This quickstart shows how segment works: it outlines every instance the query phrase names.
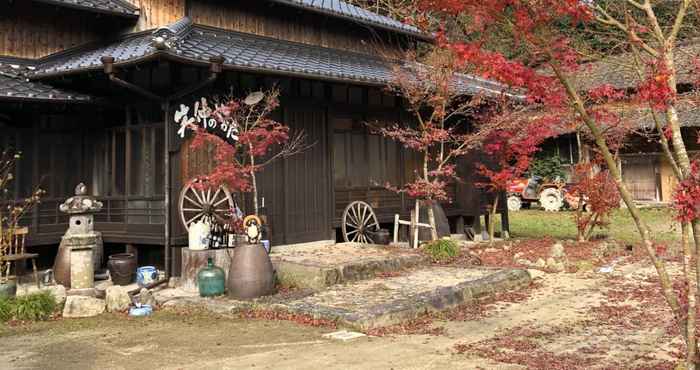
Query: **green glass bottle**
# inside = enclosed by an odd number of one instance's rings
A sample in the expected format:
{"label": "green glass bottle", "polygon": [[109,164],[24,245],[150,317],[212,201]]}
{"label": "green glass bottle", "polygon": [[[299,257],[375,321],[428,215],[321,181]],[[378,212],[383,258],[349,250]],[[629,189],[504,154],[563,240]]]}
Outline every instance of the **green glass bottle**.
{"label": "green glass bottle", "polygon": [[200,270],[197,277],[200,296],[207,297],[215,296],[224,294],[225,290],[225,274],[222,268],[215,266],[211,257],[208,257],[208,266]]}

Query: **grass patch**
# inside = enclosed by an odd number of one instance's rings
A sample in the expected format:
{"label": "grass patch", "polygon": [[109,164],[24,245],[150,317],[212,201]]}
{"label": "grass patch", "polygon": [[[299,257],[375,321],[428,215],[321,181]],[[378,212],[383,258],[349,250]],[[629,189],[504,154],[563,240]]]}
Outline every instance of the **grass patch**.
{"label": "grass patch", "polygon": [[[550,237],[556,239],[576,239],[577,234],[572,211],[549,212],[538,210],[523,210],[509,213],[510,229],[511,236],[517,238],[535,238]],[[673,219],[673,211],[667,208],[647,208],[640,210],[643,219],[648,224],[652,231],[652,236],[656,241],[667,242],[680,241],[679,226]],[[626,209],[618,209],[613,212],[608,229],[599,229],[593,234],[593,238],[608,237],[624,242],[635,244],[641,240],[631,217]],[[500,218],[495,225],[500,226]]]}
{"label": "grass patch", "polygon": [[48,319],[54,312],[57,308],[57,304],[53,296],[48,292],[39,292],[32,294],[13,298],[9,298],[0,299],[0,321],[5,322],[10,320],[25,321],[39,321]]}
{"label": "grass patch", "polygon": [[432,258],[433,261],[438,262],[444,262],[453,259],[459,255],[459,245],[454,241],[450,239],[438,239],[440,240],[435,240],[428,243],[423,246],[423,251]]}

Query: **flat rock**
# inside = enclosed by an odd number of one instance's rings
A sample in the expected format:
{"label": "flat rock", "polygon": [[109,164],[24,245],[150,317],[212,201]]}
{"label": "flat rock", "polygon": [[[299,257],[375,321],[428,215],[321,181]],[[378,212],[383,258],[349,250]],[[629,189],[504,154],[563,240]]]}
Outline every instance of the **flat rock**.
{"label": "flat rock", "polygon": [[556,259],[561,259],[566,257],[566,256],[563,244],[559,243],[554,243],[556,244],[553,244],[550,250],[550,257]]}
{"label": "flat rock", "polygon": [[144,304],[149,305],[155,308],[157,304],[157,302],[151,291],[145,288],[142,288],[139,293],[137,299],[139,303],[143,305]]}
{"label": "flat rock", "polygon": [[80,318],[96,316],[105,312],[105,301],[100,299],[86,296],[68,296],[64,307],[63,314],[63,318]]}
{"label": "flat rock", "polygon": [[364,330],[374,327],[390,325],[416,317],[425,311],[439,311],[500,292],[529,284],[531,277],[525,270],[513,269],[440,267],[427,267],[394,277],[373,279],[335,286],[306,297],[272,305],[273,309],[279,309],[294,313],[310,315],[314,317],[338,321],[341,325],[358,330]]}
{"label": "flat rock", "polygon": [[106,310],[109,312],[120,312],[124,311],[128,309],[131,303],[131,299],[125,287],[119,286],[108,286],[105,291],[105,296]]}
{"label": "flat rock", "polygon": [[329,333],[323,335],[324,338],[346,342],[357,338],[366,337],[366,334],[363,333],[344,330],[335,332]]}
{"label": "flat rock", "polygon": [[274,252],[270,256],[277,273],[277,277],[281,284],[289,286],[319,290],[338,284],[371,279],[381,273],[398,271],[413,267],[428,259],[417,250],[350,243],[339,243],[334,245],[303,247]]}
{"label": "flat rock", "polygon": [[527,271],[531,278],[532,279],[534,280],[535,279],[544,277],[546,273],[544,271],[536,269],[528,269]]}

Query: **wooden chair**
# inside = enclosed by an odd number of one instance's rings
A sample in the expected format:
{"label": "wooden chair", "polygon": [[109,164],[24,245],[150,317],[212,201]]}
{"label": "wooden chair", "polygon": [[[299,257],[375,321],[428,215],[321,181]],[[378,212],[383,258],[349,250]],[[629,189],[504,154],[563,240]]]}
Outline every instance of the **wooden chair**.
{"label": "wooden chair", "polygon": [[[9,236],[9,247],[6,255],[0,257],[0,261],[12,263],[13,261],[15,264],[15,275],[18,276],[20,271],[24,271],[24,265],[20,266],[18,262],[23,262],[29,259],[32,262],[33,274],[38,288],[40,288],[40,283],[35,260],[39,255],[35,253],[27,253],[25,247],[26,237],[29,231],[27,227],[22,227],[14,230],[13,234]],[[10,268],[6,269],[6,277],[9,277]]]}

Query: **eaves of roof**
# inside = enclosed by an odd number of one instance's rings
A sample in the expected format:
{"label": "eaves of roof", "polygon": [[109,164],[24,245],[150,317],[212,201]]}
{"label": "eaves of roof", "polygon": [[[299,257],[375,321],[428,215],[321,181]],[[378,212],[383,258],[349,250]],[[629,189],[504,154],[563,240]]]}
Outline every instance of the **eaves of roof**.
{"label": "eaves of roof", "polygon": [[384,16],[340,0],[269,0],[270,2],[281,4],[332,17],[344,19],[350,21],[365,24],[377,28],[408,35],[426,41],[432,41],[434,37],[421,31],[417,28],[390,17]]}
{"label": "eaves of roof", "polygon": [[140,14],[139,9],[131,4],[124,0],[32,0],[35,1],[58,6],[99,13],[124,17],[133,18],[138,18]]}
{"label": "eaves of roof", "polygon": [[[154,31],[131,34],[107,44],[87,46],[57,54],[41,60],[33,74],[36,79],[103,69],[101,58],[105,56],[113,56],[115,66],[124,66],[143,62],[157,57],[161,57],[199,65],[209,64],[211,57],[224,57],[224,68],[244,71],[372,85],[385,85],[392,80],[392,65],[383,59],[373,56],[346,51],[303,44],[193,24],[187,17],[172,24]],[[463,94],[499,95],[505,90],[502,85],[476,77],[464,75],[456,84]]]}
{"label": "eaves of roof", "polygon": [[44,102],[83,103],[93,102],[94,98],[89,95],[57,88],[38,81],[31,81],[25,76],[32,71],[34,67],[26,61],[7,58],[0,58],[0,101]]}

